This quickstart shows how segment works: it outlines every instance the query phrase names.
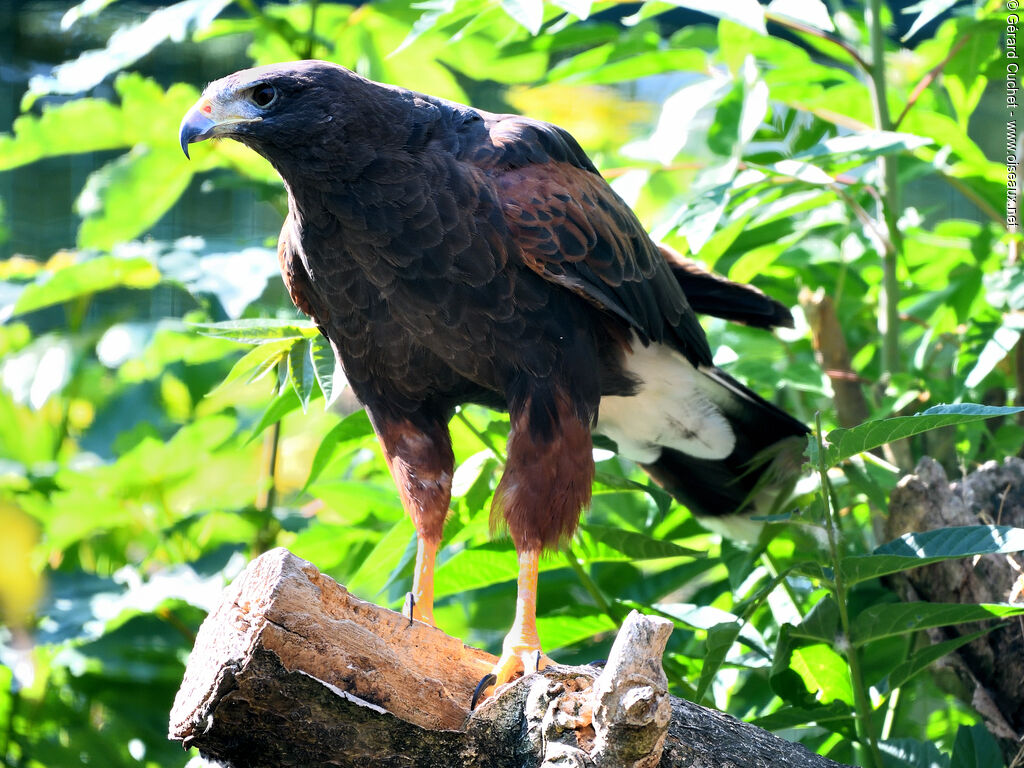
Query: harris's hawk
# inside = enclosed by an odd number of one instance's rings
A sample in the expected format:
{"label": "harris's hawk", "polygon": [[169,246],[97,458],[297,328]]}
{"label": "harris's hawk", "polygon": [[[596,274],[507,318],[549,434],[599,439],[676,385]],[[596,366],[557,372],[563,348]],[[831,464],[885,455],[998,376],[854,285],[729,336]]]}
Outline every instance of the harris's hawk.
{"label": "harris's hawk", "polygon": [[535,625],[538,557],[576,529],[581,511],[589,503],[594,472],[591,433],[604,434],[696,514],[718,518],[760,509],[794,473],[806,427],[717,368],[695,310],[767,328],[792,322],[787,309],[755,289],[712,276],[651,240],[630,208],[615,194],[571,135],[559,127],[516,115],[491,113],[366,79],[329,62],[307,61],[244,70],[210,84],[180,126],[180,145],[225,136],[248,145],[271,162],[288,188],[289,211],[278,242],[281,268],[293,301],[325,334],[373,425],[405,508],[415,524],[419,543],[413,588],[413,618],[432,624],[434,558],[449,505],[454,462],[447,424],[459,404],[477,403],[509,411],[511,424],[505,471],[495,493],[494,514],[505,519],[520,560],[515,620],[494,673],[499,684],[544,664]]}

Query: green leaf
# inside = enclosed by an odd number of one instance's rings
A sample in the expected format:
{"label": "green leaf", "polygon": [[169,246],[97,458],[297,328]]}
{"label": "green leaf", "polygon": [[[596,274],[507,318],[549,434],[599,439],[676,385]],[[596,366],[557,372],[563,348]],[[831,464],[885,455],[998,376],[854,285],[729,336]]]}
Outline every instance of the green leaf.
{"label": "green leaf", "polygon": [[960,647],[988,633],[999,625],[992,625],[992,627],[967,635],[927,646],[918,651],[909,659],[896,666],[888,675],[888,686],[890,690],[897,688],[901,686],[939,659]]}
{"label": "green leaf", "polygon": [[365,410],[361,409],[349,415],[332,428],[322,440],[312,462],[310,472],[303,490],[307,490],[317,479],[329,463],[335,452],[340,445],[352,440],[362,439],[373,434],[373,429]]}
{"label": "green leaf", "polygon": [[829,13],[828,9],[822,0],[772,0],[767,9],[768,13],[781,15],[823,30],[833,32],[835,28]]}
{"label": "green leaf", "polygon": [[706,648],[696,695],[696,701],[701,701],[713,681],[715,676],[725,661],[728,651],[736,641],[743,626],[739,620],[718,624],[708,629],[705,644]]}
{"label": "green leaf", "polygon": [[[978,421],[998,416],[1013,415],[1024,411],[1022,407],[998,407],[966,403],[954,405],[938,405],[916,415],[869,421],[849,429],[834,429],[826,437],[826,466],[831,467],[850,457],[888,443],[942,427]],[[813,437],[808,439],[810,447],[807,454],[813,464],[817,465],[817,445]]]}
{"label": "green leaf", "polygon": [[810,184],[817,185],[830,185],[836,183],[836,180],[822,169],[809,163],[797,160],[783,160],[769,165],[760,165],[748,162],[748,167],[764,171],[768,175],[790,178]]}
{"label": "green leaf", "polygon": [[804,151],[791,156],[793,160],[804,160],[812,158],[831,157],[838,159],[849,159],[855,157],[859,160],[867,160],[881,155],[899,152],[908,152],[933,143],[933,139],[908,133],[881,131],[867,131],[860,133],[830,138],[823,141]]}
{"label": "green leaf", "polygon": [[534,35],[539,34],[544,18],[544,6],[542,0],[499,0],[501,6],[508,15]]}
{"label": "green leaf", "polygon": [[290,412],[300,407],[299,397],[293,387],[284,387],[273,399],[267,407],[258,422],[253,428],[247,442],[252,442],[269,426],[279,421]]}
{"label": "green leaf", "polygon": [[309,402],[316,388],[316,381],[309,340],[293,344],[288,357],[288,380],[299,400],[303,413],[307,412]]}
{"label": "green leaf", "polygon": [[553,650],[573,645],[602,633],[616,631],[617,624],[605,613],[592,606],[584,605],[577,605],[537,617],[537,629],[543,648]]}
{"label": "green leaf", "polygon": [[830,724],[845,722],[852,723],[853,715],[852,708],[842,700],[835,700],[824,706],[800,707],[784,707],[768,715],[750,721],[753,725],[768,730],[786,730],[802,725],[818,724],[831,730]]}
{"label": "green leaf", "polygon": [[872,554],[851,556],[844,559],[840,565],[847,582],[851,584],[916,567],[945,560],[989,554],[1004,554],[1024,550],[1024,528],[979,525],[944,528],[921,533],[908,533],[895,540],[876,548]]}
{"label": "green leaf", "polygon": [[[13,122],[13,134],[0,134],[0,170],[7,170],[29,164],[43,158],[73,153],[119,149],[129,145],[124,133],[121,110],[109,102],[98,99],[79,99],[56,106],[46,105],[40,116],[22,115]],[[74,126],[90,126],[88,131],[75,131]]]}
{"label": "green leaf", "polygon": [[83,260],[53,272],[45,272],[33,283],[24,288],[13,307],[13,315],[18,315],[73,300],[117,287],[140,289],[153,287],[160,281],[160,274],[150,261],[142,257],[124,258],[112,256],[102,256]]}
{"label": "green leaf", "polygon": [[327,479],[311,485],[308,490],[312,496],[322,501],[331,510],[322,516],[332,522],[341,522],[350,526],[370,525],[372,518],[388,520],[396,520],[404,514],[394,483],[382,478],[380,482],[373,482],[365,480]]}
{"label": "green leaf", "polygon": [[[458,552],[438,567],[435,573],[435,597],[439,598],[451,594],[460,594],[469,590],[517,580],[518,568],[515,554],[509,543],[491,543],[477,547],[465,549]],[[539,567],[540,572],[556,567],[564,567],[561,561],[556,562],[547,558],[542,558]]]}
{"label": "green leaf", "polygon": [[248,385],[259,380],[286,358],[295,343],[294,339],[288,338],[259,345],[249,351],[239,359],[219,386],[223,387],[243,377],[247,377],[244,382]]}
{"label": "green leaf", "polygon": [[793,627],[791,633],[794,638],[817,640],[827,643],[834,643],[839,633],[839,610],[834,598],[830,595],[819,600],[799,625]]}
{"label": "green leaf", "polygon": [[851,639],[855,646],[861,646],[873,640],[935,627],[1014,616],[1024,615],[1024,605],[939,603],[915,602],[871,606],[859,614],[853,621],[851,627]]}
{"label": "green leaf", "polygon": [[792,655],[791,666],[803,679],[808,689],[823,703],[839,700],[851,705],[854,700],[849,667],[845,659],[828,644],[819,643],[794,649]]}
{"label": "green leaf", "polygon": [[954,744],[950,762],[950,768],[994,768],[1005,765],[1001,751],[998,743],[984,724],[979,723],[971,726],[961,725],[958,730]]}
{"label": "green leaf", "polygon": [[361,563],[359,569],[349,578],[347,586],[352,592],[370,600],[376,598],[390,581],[394,570],[411,548],[415,555],[415,531],[412,519],[402,514]]}
{"label": "green leaf", "polygon": [[192,172],[173,149],[152,149],[144,145],[136,145],[130,152],[105,165],[90,175],[76,202],[76,211],[84,219],[79,229],[77,238],[79,247],[110,251],[116,243],[134,239],[156,224],[178,199],[191,182]]}
{"label": "green leaf", "polygon": [[652,499],[663,514],[667,512],[672,502],[672,497],[661,488],[653,484],[646,484],[604,471],[598,470],[595,474],[595,487],[612,489],[618,491],[635,491],[643,493]]}
{"label": "green leaf", "polygon": [[669,4],[700,12],[719,19],[730,21],[753,30],[762,35],[767,35],[767,30],[765,24],[764,10],[756,0],[731,0],[727,2],[721,2],[717,0],[669,0]]}
{"label": "green leaf", "polygon": [[883,768],[948,768],[948,756],[939,751],[934,742],[923,741],[913,738],[903,738],[901,739],[890,739],[879,743],[879,748],[883,756]]}
{"label": "green leaf", "polygon": [[105,48],[85,51],[77,59],[57,65],[49,75],[36,75],[31,78],[26,98],[29,105],[38,97],[50,94],[73,94],[87,91],[102,82],[106,77],[129,67],[160,44],[170,39],[184,40],[193,26],[206,26],[231,0],[184,0],[167,7],[156,9],[145,16],[143,21],[120,28],[112,34]]}
{"label": "green leaf", "polygon": [[310,355],[316,379],[325,398],[325,409],[331,406],[347,385],[343,371],[328,340],[321,333],[312,338],[310,345]]}
{"label": "green leaf", "polygon": [[320,331],[310,322],[263,318],[265,319],[244,319],[210,323],[192,323],[203,335],[231,340],[249,344],[262,344],[287,339],[295,340],[314,337]]}
{"label": "green leaf", "polygon": [[718,104],[715,111],[714,120],[707,133],[707,144],[709,149],[716,154],[725,157],[740,153],[745,139],[741,134],[741,130],[745,107],[745,91],[742,82],[736,81],[731,90]]}
{"label": "green leaf", "polygon": [[916,4],[903,8],[901,12],[908,15],[920,11],[908,32],[900,40],[905,42],[914,36],[917,32],[956,4],[957,0],[922,0]]}
{"label": "green leaf", "polygon": [[607,526],[585,524],[579,528],[593,539],[621,553],[631,560],[645,560],[675,557],[701,558],[706,556],[705,552],[682,547],[672,542],[653,538],[641,533]]}
{"label": "green leaf", "polygon": [[[692,629],[710,630],[716,626],[741,622],[739,634],[740,641],[768,658],[765,640],[754,626],[748,622],[742,622],[735,614],[710,606],[703,606],[687,603],[654,603],[648,607],[676,621],[681,626]],[[648,610],[647,606],[636,606],[640,610]]]}

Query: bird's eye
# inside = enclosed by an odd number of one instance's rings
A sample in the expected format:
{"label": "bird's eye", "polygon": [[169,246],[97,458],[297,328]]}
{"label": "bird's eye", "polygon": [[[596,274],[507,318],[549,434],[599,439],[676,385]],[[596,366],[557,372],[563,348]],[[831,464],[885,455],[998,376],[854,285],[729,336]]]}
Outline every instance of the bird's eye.
{"label": "bird's eye", "polygon": [[270,105],[275,99],[277,95],[276,89],[272,85],[266,84],[255,86],[250,95],[251,101],[258,107],[264,108]]}

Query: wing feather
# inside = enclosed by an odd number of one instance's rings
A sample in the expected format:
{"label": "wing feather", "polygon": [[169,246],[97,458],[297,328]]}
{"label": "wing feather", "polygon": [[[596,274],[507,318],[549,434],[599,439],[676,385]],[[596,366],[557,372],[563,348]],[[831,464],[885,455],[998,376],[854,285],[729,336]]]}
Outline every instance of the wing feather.
{"label": "wing feather", "polygon": [[476,145],[465,154],[493,179],[507,225],[525,265],[548,280],[565,287],[629,323],[643,340],[672,343],[694,364],[711,364],[711,354],[704,332],[668,264],[627,204],[610,188],[572,136],[556,126],[513,115],[495,115],[485,119],[486,133],[478,134]]}

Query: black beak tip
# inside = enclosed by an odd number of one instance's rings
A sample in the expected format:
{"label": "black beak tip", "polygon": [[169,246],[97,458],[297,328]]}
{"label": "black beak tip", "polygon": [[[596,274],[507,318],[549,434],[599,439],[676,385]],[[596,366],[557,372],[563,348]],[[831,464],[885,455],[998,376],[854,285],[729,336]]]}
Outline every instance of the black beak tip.
{"label": "black beak tip", "polygon": [[188,145],[195,142],[204,140],[210,137],[213,130],[216,126],[215,122],[194,107],[184,117],[179,128],[179,142],[182,150],[186,157],[190,159],[190,155]]}

